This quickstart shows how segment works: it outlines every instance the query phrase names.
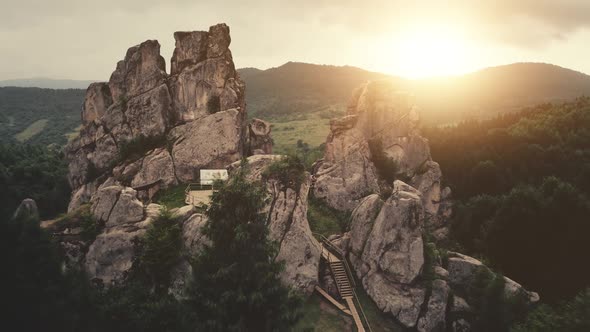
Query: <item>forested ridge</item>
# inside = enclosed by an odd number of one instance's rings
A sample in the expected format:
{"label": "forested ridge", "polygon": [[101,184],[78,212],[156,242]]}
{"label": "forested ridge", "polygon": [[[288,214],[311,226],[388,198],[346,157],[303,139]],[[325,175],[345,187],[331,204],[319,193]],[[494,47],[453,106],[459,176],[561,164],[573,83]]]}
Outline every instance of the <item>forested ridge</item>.
{"label": "forested ridge", "polygon": [[456,204],[451,226],[452,237],[464,252],[483,258],[504,274],[521,282],[528,288],[539,292],[544,302],[554,303],[571,298],[590,284],[590,266],[586,264],[590,246],[588,239],[590,232],[590,98],[580,98],[572,102],[561,104],[544,104],[484,121],[466,121],[450,127],[428,128],[425,133],[430,142],[433,160],[440,163],[446,184],[452,188]]}
{"label": "forested ridge", "polygon": [[66,89],[62,90],[33,88],[5,87],[0,87],[0,140],[4,143],[15,143],[19,142],[44,145],[55,144],[64,146],[67,141],[67,135],[74,132],[81,122],[80,115],[84,98],[85,90],[79,89]]}

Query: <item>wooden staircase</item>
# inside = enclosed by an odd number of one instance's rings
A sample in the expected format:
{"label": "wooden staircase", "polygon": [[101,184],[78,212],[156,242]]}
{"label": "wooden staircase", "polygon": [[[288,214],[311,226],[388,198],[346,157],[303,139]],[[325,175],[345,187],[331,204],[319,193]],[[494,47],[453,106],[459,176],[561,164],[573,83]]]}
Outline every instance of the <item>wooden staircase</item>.
{"label": "wooden staircase", "polygon": [[333,261],[329,263],[334,278],[340,295],[342,299],[353,296],[352,287],[349,280],[344,264],[340,261]]}
{"label": "wooden staircase", "polygon": [[[328,239],[318,234],[321,244],[321,255],[328,263],[336,284],[341,300],[346,301],[346,307],[339,303],[323,290],[319,287],[316,287],[319,293],[325,297],[337,307],[347,314],[351,315],[359,332],[365,332],[365,324],[370,332],[371,330],[370,326],[354,290],[355,287],[354,278],[342,251],[333,245]],[[360,310],[363,320],[357,310],[357,305]],[[355,299],[357,304],[355,304]]]}

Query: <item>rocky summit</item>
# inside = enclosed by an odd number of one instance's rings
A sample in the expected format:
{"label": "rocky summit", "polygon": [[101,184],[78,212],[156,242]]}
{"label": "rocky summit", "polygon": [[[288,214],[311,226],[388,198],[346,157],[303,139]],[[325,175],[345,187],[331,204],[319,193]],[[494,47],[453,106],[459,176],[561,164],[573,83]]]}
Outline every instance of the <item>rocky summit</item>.
{"label": "rocky summit", "polygon": [[66,151],[69,162],[69,180],[74,193],[68,211],[74,210],[82,204],[90,201],[101,185],[111,179],[136,190],[139,198],[148,201],[157,191],[179,183],[188,182],[194,179],[200,168],[219,168],[253,153],[270,153],[272,148],[269,142],[270,125],[261,120],[254,120],[253,126],[248,125],[244,99],[244,84],[237,74],[229,47],[231,40],[228,25],[218,24],[206,31],[176,32],[174,36],[176,43],[171,62],[171,73],[167,75],[165,60],[160,54],[160,44],[154,40],[149,40],[128,49],[123,60],[119,61],[108,82],[93,83],[88,87],[82,113],[82,128],[79,136],[67,145]]}

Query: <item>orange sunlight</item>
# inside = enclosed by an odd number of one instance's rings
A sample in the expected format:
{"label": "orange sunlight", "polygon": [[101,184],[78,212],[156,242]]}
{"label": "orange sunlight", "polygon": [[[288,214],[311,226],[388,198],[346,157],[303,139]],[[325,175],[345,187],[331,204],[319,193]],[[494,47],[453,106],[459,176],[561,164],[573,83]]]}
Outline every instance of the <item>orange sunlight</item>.
{"label": "orange sunlight", "polygon": [[427,27],[421,26],[409,28],[401,32],[388,43],[390,56],[387,60],[387,66],[391,72],[404,77],[413,79],[457,75],[466,73],[475,69],[471,52],[472,46],[460,31],[447,26],[432,26]]}

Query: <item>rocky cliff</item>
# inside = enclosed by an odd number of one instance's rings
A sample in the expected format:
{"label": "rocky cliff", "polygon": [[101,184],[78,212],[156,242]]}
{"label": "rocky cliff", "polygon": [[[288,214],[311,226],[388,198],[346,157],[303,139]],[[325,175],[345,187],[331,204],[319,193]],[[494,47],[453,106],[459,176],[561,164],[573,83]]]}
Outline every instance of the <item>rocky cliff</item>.
{"label": "rocky cliff", "polygon": [[[447,236],[447,224],[451,211],[450,188],[442,188],[442,173],[438,164],[431,159],[428,143],[419,133],[419,114],[407,94],[396,92],[395,86],[390,80],[367,83],[355,92],[345,117],[331,121],[331,132],[327,139],[325,157],[315,165],[314,195],[333,208],[351,212],[351,230],[333,240],[345,252],[357,277],[365,290],[381,310],[391,315],[406,328],[422,331],[470,331],[470,321],[473,317],[470,302],[474,297],[472,286],[482,274],[492,279],[496,277],[493,272],[478,260],[458,253],[441,254],[436,248],[436,242],[442,242]],[[533,303],[540,299],[536,293],[527,291],[514,281],[504,277],[504,291],[507,296],[521,296],[524,302]]]}
{"label": "rocky cliff", "polygon": [[165,61],[160,54],[160,44],[152,39],[130,48],[123,59],[118,62],[109,82],[93,83],[88,87],[82,113],[82,128],[79,136],[67,145],[66,154],[70,162],[69,180],[74,193],[68,211],[73,211],[83,203],[89,202],[101,185],[110,178],[136,190],[139,198],[147,202],[158,190],[180,183],[195,180],[200,168],[221,168],[252,153],[269,153],[272,147],[264,143],[269,141],[270,126],[262,121],[254,121],[253,126],[247,123],[244,95],[245,88],[236,71],[229,46],[231,41],[229,27],[224,24],[217,24],[206,31],[178,32],[174,34],[176,45],[171,61],[171,74],[166,73]]}
{"label": "rocky cliff", "polygon": [[[73,190],[69,211],[75,217],[88,212],[103,228],[92,241],[79,239],[80,225],[64,223],[56,231],[62,239],[62,244],[71,264],[82,264],[91,278],[106,285],[124,282],[135,258],[134,244],[163,207],[151,203],[151,198],[160,190],[179,184],[197,180],[200,168],[222,168],[248,155],[271,153],[270,124],[256,118],[248,124],[244,99],[245,87],[237,74],[229,47],[231,41],[228,25],[218,23],[207,31],[175,32],[176,45],[171,61],[171,72],[167,75],[165,61],[160,54],[160,44],[154,40],[148,40],[129,49],[112,74],[109,81],[91,84],[87,90],[82,113],[82,128],[79,135],[66,146],[66,154],[69,161],[69,180]],[[182,219],[185,257],[193,256],[204,241],[199,230],[207,220],[190,205],[174,212]],[[191,267],[186,259],[175,271],[174,291],[181,290]],[[83,205],[85,212],[76,211]]]}
{"label": "rocky cliff", "polygon": [[419,110],[413,105],[410,95],[396,91],[394,81],[382,80],[368,83],[355,91],[349,103],[346,117],[331,120],[331,130],[327,140],[324,158],[316,164],[314,173],[316,180],[313,193],[318,198],[322,199],[330,206],[337,209],[351,211],[369,194],[391,195],[393,179],[401,179],[422,192],[421,198],[429,221],[440,223],[444,219],[439,216],[449,215],[450,189],[441,187],[442,175],[438,164],[431,159],[428,141],[419,134]]}

